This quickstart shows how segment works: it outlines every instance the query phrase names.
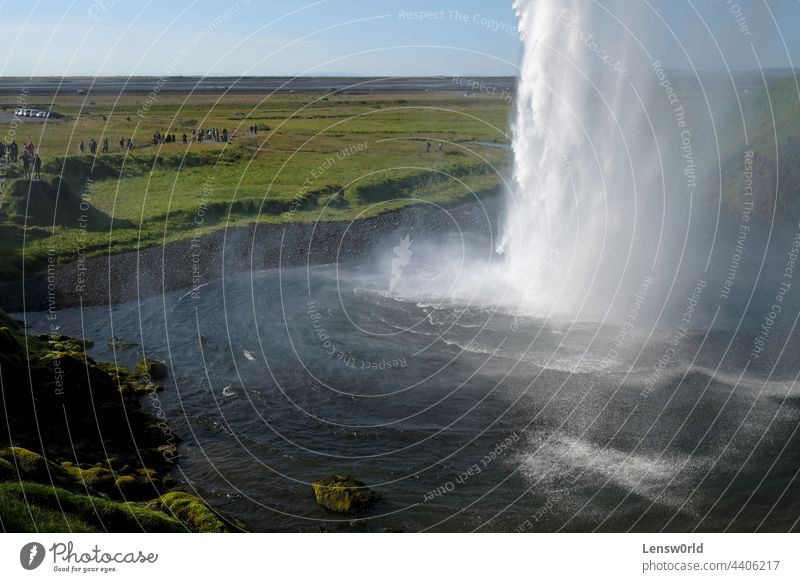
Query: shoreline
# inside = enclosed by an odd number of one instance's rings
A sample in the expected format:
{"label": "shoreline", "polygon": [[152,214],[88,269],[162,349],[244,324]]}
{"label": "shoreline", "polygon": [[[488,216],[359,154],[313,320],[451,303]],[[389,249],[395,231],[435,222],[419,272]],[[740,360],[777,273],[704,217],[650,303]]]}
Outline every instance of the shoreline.
{"label": "shoreline", "polygon": [[118,304],[181,289],[193,290],[230,274],[274,268],[349,262],[365,256],[383,246],[392,233],[401,231],[403,235],[435,237],[461,232],[483,237],[496,236],[503,196],[495,191],[476,195],[476,200],[456,203],[446,206],[416,205],[353,221],[277,224],[256,223],[212,232],[195,239],[186,239],[127,253],[104,255],[62,264],[53,264],[22,279],[0,282],[1,307],[9,312],[58,310],[81,306]]}

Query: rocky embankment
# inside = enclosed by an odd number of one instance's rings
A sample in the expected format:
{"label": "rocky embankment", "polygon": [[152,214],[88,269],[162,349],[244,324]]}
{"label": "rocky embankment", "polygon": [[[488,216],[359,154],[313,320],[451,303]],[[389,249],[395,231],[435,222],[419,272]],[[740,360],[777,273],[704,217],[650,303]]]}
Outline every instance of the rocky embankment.
{"label": "rocky embankment", "polygon": [[26,335],[5,312],[0,311],[0,375],[2,390],[0,413],[7,426],[0,437],[0,526],[6,532],[134,532],[217,532],[240,531],[243,525],[213,510],[202,500],[184,489],[168,473],[177,460],[177,439],[166,422],[143,413],[138,397],[161,389],[155,381],[161,371],[155,362],[141,362],[133,371],[89,357],[85,351],[87,344],[61,335]]}
{"label": "rocky embankment", "polygon": [[71,257],[59,257],[49,268],[20,280],[0,283],[0,306],[9,311],[60,309],[81,305],[113,304],[141,299],[158,294],[204,284],[226,275],[270,268],[351,262],[363,257],[382,244],[390,244],[396,232],[415,237],[433,237],[459,233],[467,237],[489,237],[496,232],[500,196],[486,193],[477,201],[442,207],[428,204],[406,208],[350,222],[322,222],[314,224],[257,224],[215,232],[192,239],[144,249],[138,252],[106,255],[78,261]]}

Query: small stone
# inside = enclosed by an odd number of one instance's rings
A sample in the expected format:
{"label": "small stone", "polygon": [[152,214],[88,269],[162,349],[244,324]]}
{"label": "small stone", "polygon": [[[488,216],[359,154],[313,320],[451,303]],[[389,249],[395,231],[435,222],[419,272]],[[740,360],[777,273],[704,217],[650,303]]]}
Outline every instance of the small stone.
{"label": "small stone", "polygon": [[316,501],[321,506],[334,512],[350,513],[367,508],[380,498],[378,494],[372,491],[363,483],[347,475],[332,475],[313,482],[312,486]]}

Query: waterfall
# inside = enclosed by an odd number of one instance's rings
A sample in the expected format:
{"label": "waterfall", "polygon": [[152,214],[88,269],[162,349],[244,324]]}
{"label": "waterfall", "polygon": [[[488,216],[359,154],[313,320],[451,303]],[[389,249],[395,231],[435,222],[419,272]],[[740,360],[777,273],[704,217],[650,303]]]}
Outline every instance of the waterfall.
{"label": "waterfall", "polygon": [[646,270],[654,255],[653,234],[658,234],[663,215],[662,178],[658,161],[664,162],[641,104],[655,84],[651,61],[637,43],[636,25],[645,16],[642,2],[624,3],[624,21],[598,3],[582,0],[517,0],[515,5],[524,49],[513,130],[514,182],[498,252],[503,255],[505,274],[524,310],[576,311],[589,302],[597,306],[599,296],[610,302],[621,279],[630,275],[632,266]]}

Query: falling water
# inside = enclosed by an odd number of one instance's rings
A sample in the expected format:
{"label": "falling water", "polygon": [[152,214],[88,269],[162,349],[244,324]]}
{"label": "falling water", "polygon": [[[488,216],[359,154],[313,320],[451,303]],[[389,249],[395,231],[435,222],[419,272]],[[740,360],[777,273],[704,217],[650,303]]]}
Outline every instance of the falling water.
{"label": "falling water", "polygon": [[663,231],[662,176],[658,162],[665,163],[643,109],[651,91],[653,75],[649,58],[637,42],[636,24],[642,21],[642,4],[625,2],[624,21],[598,3],[575,0],[516,1],[524,50],[523,61],[517,97],[513,144],[515,178],[499,253],[504,254],[506,274],[523,308],[539,312],[545,311],[577,313],[590,305],[602,312],[604,302],[611,301],[625,277],[636,279],[656,258],[659,229]]}

